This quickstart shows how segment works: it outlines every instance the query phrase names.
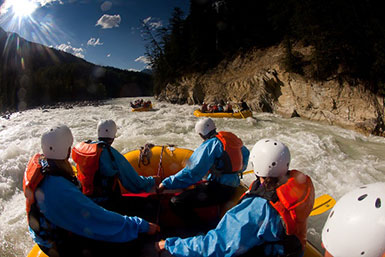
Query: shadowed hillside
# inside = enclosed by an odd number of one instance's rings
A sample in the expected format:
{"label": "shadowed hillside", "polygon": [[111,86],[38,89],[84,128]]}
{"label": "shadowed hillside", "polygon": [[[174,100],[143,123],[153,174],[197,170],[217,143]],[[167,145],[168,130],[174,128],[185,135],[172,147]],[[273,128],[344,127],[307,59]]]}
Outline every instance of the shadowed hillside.
{"label": "shadowed hillside", "polygon": [[152,80],[151,75],[139,72],[127,71],[109,67],[103,67],[92,64],[82,59],[61,51],[38,44],[27,41],[15,33],[7,33],[0,27],[0,112],[20,110],[40,105],[53,104],[62,101],[92,100],[119,97],[129,96],[152,95]]}

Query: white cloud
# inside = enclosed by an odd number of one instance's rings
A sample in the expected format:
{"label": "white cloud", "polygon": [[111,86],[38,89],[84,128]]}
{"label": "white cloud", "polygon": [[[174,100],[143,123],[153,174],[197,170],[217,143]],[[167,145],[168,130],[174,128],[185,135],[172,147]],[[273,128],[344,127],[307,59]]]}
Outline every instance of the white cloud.
{"label": "white cloud", "polygon": [[150,21],[152,17],[149,17],[145,19],[144,18],[143,22],[146,23]]}
{"label": "white cloud", "polygon": [[110,52],[108,55],[107,53],[107,57],[110,57],[111,56]]}
{"label": "white cloud", "polygon": [[103,43],[99,41],[101,40],[99,38],[95,39],[97,38],[90,38],[87,43],[87,45],[94,46],[94,47],[98,45],[103,45]]}
{"label": "white cloud", "polygon": [[120,21],[121,23],[121,19],[120,15],[110,15],[104,14],[97,22],[95,26],[101,25],[102,29],[106,29],[115,27],[119,27]]}
{"label": "white cloud", "polygon": [[71,45],[69,41],[68,44],[64,44],[58,45],[57,44],[56,49],[72,54],[75,56],[82,58],[84,58],[84,49],[80,48],[76,48]]}
{"label": "white cloud", "polygon": [[130,71],[139,72],[141,71],[136,69],[130,68],[126,70]]}
{"label": "white cloud", "polygon": [[149,61],[148,57],[145,56],[142,56],[138,57],[136,60],[135,58],[135,62],[141,62],[147,64],[148,64],[150,63],[150,59]]}
{"label": "white cloud", "polygon": [[163,26],[162,21],[158,20],[159,21],[153,21],[155,20],[151,17],[149,17],[145,19],[144,18],[143,23],[148,25],[151,29],[154,29],[159,28]]}
{"label": "white cloud", "polygon": [[163,26],[162,21],[157,21],[159,22],[154,22],[150,23],[152,28],[159,28]]}
{"label": "white cloud", "polygon": [[45,5],[54,3],[55,2],[59,2],[57,3],[62,4],[64,3],[60,0],[35,0],[35,2],[38,2],[41,6],[45,6]]}
{"label": "white cloud", "polygon": [[110,10],[112,6],[112,2],[108,1],[105,1],[100,7],[102,11],[105,11],[103,12]]}

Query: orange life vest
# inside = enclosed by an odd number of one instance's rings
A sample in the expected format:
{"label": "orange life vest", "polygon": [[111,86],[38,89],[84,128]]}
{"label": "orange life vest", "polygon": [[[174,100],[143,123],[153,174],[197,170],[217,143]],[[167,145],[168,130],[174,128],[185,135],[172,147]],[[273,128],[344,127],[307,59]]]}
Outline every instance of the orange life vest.
{"label": "orange life vest", "polygon": [[235,173],[240,172],[243,166],[243,158],[242,151],[243,143],[241,139],[234,134],[230,132],[220,131],[216,136],[222,143],[224,148],[223,150],[224,152],[220,159],[223,161],[224,167],[219,171],[224,174],[229,173]]}
{"label": "orange life vest", "polygon": [[44,178],[44,174],[42,172],[42,167],[40,163],[40,160],[45,156],[40,154],[35,154],[29,161],[27,165],[27,167],[24,173],[23,182],[23,188],[24,194],[26,198],[26,210],[28,215],[30,212],[31,208],[31,207],[35,202],[35,198],[34,194],[37,187],[43,179]]}
{"label": "orange life vest", "polygon": [[94,180],[95,174],[99,169],[99,160],[102,149],[100,146],[99,148],[97,143],[91,144],[87,142],[79,142],[72,150],[72,158],[76,164],[77,172],[77,176],[82,186],[82,190],[83,194],[90,196],[94,193]]}
{"label": "orange life vest", "polygon": [[310,178],[310,177],[297,170],[291,170],[289,173],[289,178],[287,182],[276,189],[277,194],[279,201],[269,203],[278,211],[286,225],[286,233],[289,235],[296,235],[304,247],[306,243],[307,223],[307,219],[313,209],[315,193],[314,192],[314,187]]}
{"label": "orange life vest", "polygon": [[[310,177],[297,170],[290,170],[288,181],[284,184],[277,188],[275,193],[276,199],[274,200],[268,199],[272,197],[265,197],[262,195],[255,194],[255,196],[259,196],[267,199],[272,206],[280,215],[284,222],[287,235],[295,235],[300,241],[303,247],[304,247],[306,243],[307,223],[307,219],[313,209],[314,201],[314,187],[310,178]],[[246,192],[241,198],[248,195]],[[252,188],[254,183],[249,187]]]}
{"label": "orange life vest", "polygon": [[[36,203],[35,194],[36,189],[47,175],[60,176],[67,179],[75,185],[79,187],[75,176],[68,175],[62,170],[58,169],[53,162],[51,167],[43,154],[35,154],[29,161],[23,177],[23,189],[26,200],[26,209],[29,227],[35,232],[38,237],[51,243],[71,235],[73,234],[51,223],[40,211]],[[44,227],[40,225],[44,223]]]}

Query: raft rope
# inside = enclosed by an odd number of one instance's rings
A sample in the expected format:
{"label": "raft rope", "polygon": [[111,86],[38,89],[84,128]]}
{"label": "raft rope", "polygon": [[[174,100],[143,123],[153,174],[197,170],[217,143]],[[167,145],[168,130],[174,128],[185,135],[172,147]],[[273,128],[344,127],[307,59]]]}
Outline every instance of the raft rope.
{"label": "raft rope", "polygon": [[164,151],[165,146],[162,146],[162,148],[160,156],[159,164],[157,174],[159,176],[163,179],[164,177],[164,170],[162,166],[163,151]]}
{"label": "raft rope", "polygon": [[143,145],[140,149],[140,154],[138,162],[138,166],[140,167],[142,163],[145,167],[146,166],[150,164],[151,154],[152,156],[151,150],[154,146],[155,145],[151,143],[147,143],[143,148]]}
{"label": "raft rope", "polygon": [[[156,217],[156,221],[155,223],[159,225],[161,209],[162,195],[158,190],[156,187],[156,192],[158,199],[158,205]],[[162,146],[158,168],[157,175],[158,176],[162,179],[164,178],[164,170],[162,164],[163,153],[164,151],[165,146]],[[161,257],[161,252],[158,252],[158,257]],[[159,237],[157,241],[161,240],[160,239]]]}
{"label": "raft rope", "polygon": [[[157,175],[158,176],[163,179],[164,175],[164,170],[162,166],[162,161],[163,153],[165,146],[162,146],[162,148],[160,156],[159,164],[158,168]],[[156,220],[156,224],[159,224],[161,209],[161,194],[156,188],[156,193],[158,197],[158,202],[159,200],[157,211]]]}

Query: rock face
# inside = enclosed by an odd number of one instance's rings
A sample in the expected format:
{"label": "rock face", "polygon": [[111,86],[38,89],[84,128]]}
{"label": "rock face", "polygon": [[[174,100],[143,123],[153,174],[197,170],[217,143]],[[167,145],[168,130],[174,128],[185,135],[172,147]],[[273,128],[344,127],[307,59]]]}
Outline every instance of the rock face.
{"label": "rock face", "polygon": [[[305,76],[286,72],[282,65],[284,50],[282,45],[263,50],[253,51],[247,55],[239,56],[228,62],[224,62],[214,69],[204,74],[193,74],[183,77],[176,83],[168,85],[157,98],[161,100],[177,103],[199,104],[203,102],[218,102],[222,100],[238,103],[242,100],[246,101],[252,110],[259,112],[270,112],[279,114],[285,117],[300,117],[358,131],[365,134],[371,134],[385,136],[384,115],[384,97],[373,94],[361,84],[350,85],[346,82],[341,82],[335,79],[319,82],[309,79]],[[311,54],[312,48],[296,47],[295,50],[301,53],[305,58]]]}

